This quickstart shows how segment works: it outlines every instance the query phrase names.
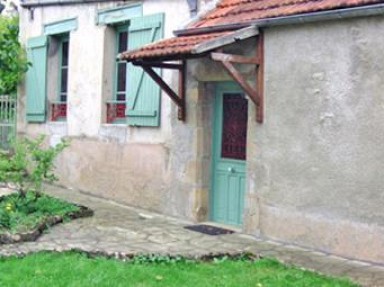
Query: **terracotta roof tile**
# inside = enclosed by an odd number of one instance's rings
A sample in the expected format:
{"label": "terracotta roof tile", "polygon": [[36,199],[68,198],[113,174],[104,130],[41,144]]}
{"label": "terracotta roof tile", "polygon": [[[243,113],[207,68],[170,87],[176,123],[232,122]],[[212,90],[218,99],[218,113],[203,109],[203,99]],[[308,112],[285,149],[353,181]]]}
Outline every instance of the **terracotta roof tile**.
{"label": "terracotta roof tile", "polygon": [[[241,23],[270,18],[298,15],[307,13],[349,8],[375,4],[384,3],[384,0],[222,0],[215,9],[209,12],[198,21],[192,24],[187,28],[206,28],[236,23]],[[138,50],[126,52],[121,55],[123,59],[131,60],[143,58],[151,58],[171,56],[180,56],[190,54],[198,44],[229,34],[230,32],[223,32],[219,33],[210,33],[192,36],[182,36],[160,41],[156,43],[145,46]]]}
{"label": "terracotta roof tile", "polygon": [[175,37],[173,38],[162,40],[153,44],[146,45],[141,48],[137,50],[129,51],[122,53],[121,58],[128,60],[133,60],[141,58],[156,57],[161,57],[166,56],[170,54],[175,55],[183,55],[191,53],[196,46],[201,43],[223,36],[230,34],[232,32],[222,32],[218,33],[214,33],[191,36]]}
{"label": "terracotta roof tile", "polygon": [[214,10],[209,12],[198,21],[188,28],[207,27],[236,23],[240,23],[254,20],[302,14],[306,13],[348,8],[380,3],[384,3],[384,0],[222,0]]}

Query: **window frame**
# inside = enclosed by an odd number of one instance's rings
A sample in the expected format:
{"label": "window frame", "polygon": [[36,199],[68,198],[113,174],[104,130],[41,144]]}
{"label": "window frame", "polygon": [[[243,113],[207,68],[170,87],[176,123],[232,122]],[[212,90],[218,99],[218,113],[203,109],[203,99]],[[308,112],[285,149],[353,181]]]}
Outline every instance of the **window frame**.
{"label": "window frame", "polygon": [[[59,46],[57,60],[54,61],[58,61],[56,71],[53,72],[57,75],[52,75],[52,77],[56,77],[55,89],[51,91],[47,84],[51,75],[48,75],[49,68],[46,72],[45,76],[46,80],[45,89],[50,94],[46,94],[45,100],[49,105],[47,121],[66,121],[68,112],[67,110],[69,77],[70,69],[70,62],[69,57],[70,51],[71,33],[78,29],[78,18],[74,17],[44,24],[43,27],[43,34],[48,37],[51,41],[54,40]],[[66,92],[65,101],[62,101],[61,97],[62,93],[62,70],[63,48],[63,44],[66,40],[68,43],[68,52],[67,75]],[[45,59],[48,66],[51,59],[51,57],[48,52]],[[49,45],[47,45],[49,50]]]}
{"label": "window frame", "polygon": [[[68,112],[67,110],[68,94],[69,75],[70,51],[70,32],[66,33],[62,33],[49,36],[56,41],[58,46],[57,65],[57,80],[55,90],[55,100],[51,102],[50,107],[50,120],[55,122],[66,121]],[[67,46],[67,65],[63,67],[63,60],[64,54],[63,49],[64,43],[68,43]],[[62,92],[63,84],[62,86],[63,74],[63,69],[67,69],[67,75],[65,92]],[[65,100],[62,100],[63,94],[65,94]]]}
{"label": "window frame", "polygon": [[[69,62],[70,56],[69,58],[70,52],[70,38],[69,34],[65,33],[67,34],[57,35],[58,43],[60,45],[59,52],[59,60],[58,83],[58,102],[61,103],[67,103],[68,99],[68,86],[69,80],[68,82],[69,70]],[[63,74],[63,69],[67,69],[67,78],[65,96],[65,101],[62,100],[63,92],[62,93],[63,84],[62,86]],[[63,46],[66,41],[68,43],[67,60],[67,65],[63,67]]]}
{"label": "window frame", "polygon": [[[107,123],[114,124],[126,124],[127,118],[125,114],[126,109],[127,93],[128,62],[121,60],[117,57],[121,52],[120,49],[121,44],[120,41],[120,34],[125,32],[127,36],[125,45],[127,50],[128,49],[129,35],[129,22],[123,22],[118,25],[114,25],[113,29],[114,29],[114,54],[115,61],[113,69],[114,73],[113,76],[113,80],[112,95],[111,100],[107,101]],[[122,79],[125,83],[124,91],[119,91],[119,65],[124,64],[125,70],[125,79]],[[125,96],[123,100],[119,99],[121,95]]]}
{"label": "window frame", "polygon": [[[124,23],[115,27],[115,52],[114,54],[116,58],[114,70],[114,78],[113,97],[112,101],[120,102],[120,101],[125,103],[127,99],[127,81],[128,75],[127,62],[116,57],[120,54],[119,48],[120,46],[120,33],[125,32],[127,33],[127,40],[126,44],[127,48],[126,51],[128,48],[128,44],[129,40],[128,29],[129,25],[128,23]],[[125,95],[124,96],[124,100],[118,100],[119,92],[118,82],[119,78],[119,64],[124,64],[126,72],[125,77],[125,87],[124,91]]]}
{"label": "window frame", "polygon": [[[104,22],[103,24],[110,27],[105,31],[106,39],[115,47],[108,48],[108,56],[114,58],[112,63],[107,66],[110,81],[105,83],[103,90],[109,96],[105,101],[106,108],[102,113],[106,124],[125,124],[132,127],[160,127],[161,99],[161,89],[155,82],[138,67],[134,67],[131,63],[123,63],[117,55],[122,54],[122,49],[120,40],[122,31],[127,32],[127,50],[131,50],[146,45],[163,38],[165,17],[165,13],[155,13],[157,14],[142,15],[139,17],[127,17],[122,21]],[[118,90],[123,87],[123,82],[121,77],[119,77],[119,68],[122,72],[121,66],[122,62],[126,68],[125,79],[125,92]],[[155,71],[161,76],[161,69]],[[120,96],[125,94],[125,98]],[[148,98],[143,96],[148,94]]]}

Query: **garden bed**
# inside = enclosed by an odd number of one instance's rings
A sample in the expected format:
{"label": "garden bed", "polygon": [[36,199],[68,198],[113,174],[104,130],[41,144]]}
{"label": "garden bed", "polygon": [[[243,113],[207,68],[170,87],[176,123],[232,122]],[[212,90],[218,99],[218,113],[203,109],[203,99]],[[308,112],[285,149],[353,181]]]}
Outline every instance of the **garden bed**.
{"label": "garden bed", "polygon": [[7,244],[30,241],[34,241],[48,228],[54,225],[79,218],[93,216],[93,211],[86,207],[66,202],[62,200],[43,194],[38,196],[34,193],[28,192],[24,198],[16,193],[0,197],[0,244]]}

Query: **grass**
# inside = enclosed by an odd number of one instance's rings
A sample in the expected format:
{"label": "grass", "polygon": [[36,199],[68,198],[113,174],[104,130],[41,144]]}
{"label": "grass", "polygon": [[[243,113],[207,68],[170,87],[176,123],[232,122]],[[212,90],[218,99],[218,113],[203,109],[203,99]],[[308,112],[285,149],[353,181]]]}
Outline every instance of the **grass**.
{"label": "grass", "polygon": [[139,263],[125,262],[103,258],[92,259],[83,254],[71,252],[63,253],[54,253],[42,252],[19,258],[13,257],[0,259],[0,286],[21,286],[26,287],[31,286],[48,287],[73,286],[126,286],[145,287],[154,286],[158,287],[187,286],[204,286],[237,287],[241,286],[264,287],[314,287],[318,286],[325,287],[355,287],[358,286],[344,279],[335,279],[293,267],[289,267],[269,258],[256,261],[234,260],[220,260],[212,262],[192,262],[184,261],[173,263],[169,262],[157,263]]}
{"label": "grass", "polygon": [[0,233],[8,232],[15,233],[27,232],[35,228],[39,224],[45,221],[47,217],[56,216],[60,216],[64,217],[70,213],[79,210],[78,206],[66,202],[43,194],[38,197],[35,193],[29,192],[25,197],[21,197],[17,193],[5,196],[0,199]]}

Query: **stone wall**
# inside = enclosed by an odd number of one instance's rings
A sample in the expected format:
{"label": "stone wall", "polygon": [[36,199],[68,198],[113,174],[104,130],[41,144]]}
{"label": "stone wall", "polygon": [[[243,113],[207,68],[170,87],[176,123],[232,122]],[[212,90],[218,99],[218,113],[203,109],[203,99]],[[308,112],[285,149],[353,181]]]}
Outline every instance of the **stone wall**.
{"label": "stone wall", "polygon": [[[78,18],[78,28],[70,34],[70,64],[68,95],[68,113],[66,122],[47,122],[43,124],[27,124],[25,117],[25,88],[22,84],[19,91],[20,96],[18,124],[18,133],[30,136],[46,133],[50,144],[55,144],[63,137],[69,138],[72,144],[59,158],[57,165],[62,184],[69,187],[78,188],[87,192],[124,203],[149,209],[171,215],[193,219],[196,186],[195,161],[196,146],[193,129],[176,120],[177,111],[167,95],[162,94],[161,111],[161,124],[159,128],[131,127],[120,124],[105,124],[105,100],[111,99],[114,70],[114,49],[111,45],[114,41],[114,35],[109,27],[95,24],[95,17],[98,10],[126,5],[124,1],[118,1],[95,4],[84,4],[68,6],[51,6],[36,8],[32,12],[26,9],[21,9],[21,39],[24,44],[28,38],[43,35],[43,25],[74,17]],[[173,36],[172,31],[179,28],[190,19],[187,1],[148,0],[143,2],[143,14],[147,15],[161,12],[165,13],[165,31],[164,36],[168,38]],[[162,73],[166,82],[177,85],[177,76],[168,70]],[[48,86],[49,91],[54,90],[55,83],[50,78]],[[51,64],[47,71],[56,70]],[[56,96],[49,92],[48,99]]]}
{"label": "stone wall", "polygon": [[[384,168],[384,125],[383,92],[384,86],[384,56],[380,47],[384,47],[384,39],[378,36],[384,27],[384,18],[372,18],[348,20],[265,29],[265,122],[261,124],[256,123],[254,106],[250,100],[249,111],[247,155],[247,189],[246,193],[243,230],[249,234],[258,235],[288,243],[292,243],[367,261],[384,262],[384,203],[383,190],[384,182],[381,172]],[[197,115],[202,125],[196,125],[195,135],[202,149],[196,154],[203,174],[210,174],[210,157],[212,141],[212,122],[215,82],[231,80],[219,64],[206,58],[189,62],[189,83],[199,83],[201,89]],[[237,54],[251,55],[255,51],[256,41],[251,39],[226,48],[225,51]],[[210,177],[201,176],[201,195],[200,208],[209,214],[209,195]],[[254,66],[242,67],[242,71],[249,80],[255,79]],[[188,109],[193,110],[195,106],[189,104]]]}
{"label": "stone wall", "polygon": [[266,117],[264,124],[258,125],[250,118],[248,160],[248,210],[246,214],[249,222],[247,229],[275,239],[304,245],[350,257],[384,263],[384,180],[381,175],[384,168],[384,150],[382,146],[384,139],[384,55],[380,47],[384,47],[384,38],[378,36],[384,28],[384,17],[370,18],[267,29],[265,40],[265,59],[266,63],[265,80]]}

